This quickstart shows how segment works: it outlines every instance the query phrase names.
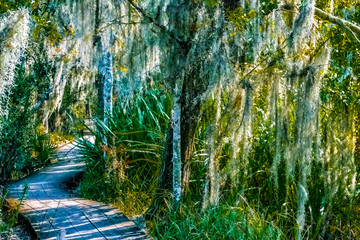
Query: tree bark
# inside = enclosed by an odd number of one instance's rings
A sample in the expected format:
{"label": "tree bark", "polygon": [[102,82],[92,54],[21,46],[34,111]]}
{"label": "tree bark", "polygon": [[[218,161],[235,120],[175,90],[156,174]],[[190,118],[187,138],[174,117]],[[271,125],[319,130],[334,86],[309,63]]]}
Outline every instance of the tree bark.
{"label": "tree bark", "polygon": [[112,103],[113,81],[113,65],[112,61],[113,57],[111,52],[107,50],[105,50],[102,54],[99,66],[98,77],[100,85],[99,88],[99,100],[99,106],[101,113],[103,116],[103,120],[105,125],[108,125],[108,116],[111,116],[112,112]]}
{"label": "tree bark", "polygon": [[166,207],[166,201],[169,197],[169,193],[171,192],[173,187],[172,180],[172,175],[173,166],[172,162],[173,154],[173,132],[172,123],[170,123],[169,128],[166,135],[165,148],[162,158],[160,170],[157,187],[154,196],[153,200],[150,206],[145,214],[145,219],[150,219],[160,212],[159,211],[162,207]]}
{"label": "tree bark", "polygon": [[[99,57],[98,72],[96,78],[98,93],[98,103],[99,113],[103,122],[107,127],[108,123],[108,117],[112,115],[113,83],[113,55],[111,51],[112,37],[112,30],[108,33],[110,36],[108,40],[103,40],[101,36],[100,29],[99,30],[101,21],[100,17],[101,1],[97,0],[96,2],[95,17],[95,32],[93,42],[94,47],[95,47]],[[102,140],[104,144],[107,144],[107,139],[104,137]]]}
{"label": "tree bark", "polygon": [[[197,77],[195,75],[189,74],[191,77],[185,78],[183,86],[181,100],[182,104],[181,115],[181,156],[183,164],[182,169],[183,174],[182,187],[182,192],[185,197],[189,191],[189,187],[191,171],[191,163],[190,161],[193,153],[195,141],[195,132],[199,122],[200,118],[200,109],[201,105],[199,101],[195,102],[193,101],[198,95],[201,90],[197,88],[202,84],[198,84],[193,80]],[[205,87],[201,88],[205,90]]]}
{"label": "tree bark", "polygon": [[172,158],[173,168],[173,196],[172,207],[175,212],[179,207],[181,198],[182,188],[182,157],[181,150],[181,100],[182,86],[184,74],[182,74],[181,79],[176,85],[175,90],[175,97],[173,105],[172,115],[173,129],[173,154]]}

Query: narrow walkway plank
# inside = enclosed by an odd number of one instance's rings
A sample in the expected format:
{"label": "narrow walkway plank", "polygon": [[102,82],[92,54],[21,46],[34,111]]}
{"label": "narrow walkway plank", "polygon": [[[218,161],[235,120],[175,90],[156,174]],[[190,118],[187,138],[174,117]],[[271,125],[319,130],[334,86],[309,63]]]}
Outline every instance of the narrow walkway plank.
{"label": "narrow walkway plank", "polygon": [[77,174],[82,172],[86,168],[79,150],[74,144],[68,144],[58,150],[57,154],[59,161],[55,164],[45,168],[9,186],[8,200],[9,204],[16,204],[18,199],[22,196],[24,187],[28,187],[25,199],[21,207],[20,211],[30,222],[33,228],[38,235],[40,239],[56,239],[60,235],[61,231],[65,232],[66,239],[87,239],[91,240],[120,239],[133,240],[142,239],[149,239],[138,227],[116,208],[100,203],[72,196],[67,190],[63,189],[62,184],[68,181]]}

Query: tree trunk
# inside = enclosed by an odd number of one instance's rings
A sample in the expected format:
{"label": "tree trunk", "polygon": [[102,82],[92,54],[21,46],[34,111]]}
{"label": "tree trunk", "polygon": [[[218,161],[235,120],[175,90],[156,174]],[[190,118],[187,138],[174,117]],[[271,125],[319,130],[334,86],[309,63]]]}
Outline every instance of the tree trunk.
{"label": "tree trunk", "polygon": [[197,85],[190,79],[185,79],[181,99],[182,104],[181,113],[181,156],[183,164],[182,169],[183,174],[182,183],[182,192],[185,197],[189,191],[189,187],[191,171],[191,163],[190,161],[193,153],[195,141],[195,132],[199,122],[200,118],[200,101],[194,103],[193,99],[197,96],[198,92],[195,85]]}
{"label": "tree trunk", "polygon": [[[101,21],[100,17],[101,1],[97,0],[96,2],[95,19],[95,33],[93,43],[99,57],[98,68],[98,72],[96,78],[97,87],[98,91],[98,103],[99,113],[103,122],[107,127],[108,123],[108,117],[112,115],[113,84],[113,55],[111,51],[112,39],[112,30],[108,30],[111,32],[100,33],[100,29],[99,31]],[[107,139],[103,136],[102,142],[107,145]],[[104,34],[109,34],[109,38],[102,36]]]}
{"label": "tree trunk", "polygon": [[[179,207],[181,198],[182,188],[182,166],[181,143],[181,101],[182,84],[183,80],[180,80],[175,89],[175,97],[173,105],[172,115],[173,131],[173,154],[172,158],[173,168],[173,196],[172,207],[175,212]],[[183,74],[181,77],[183,78]]]}
{"label": "tree trunk", "polygon": [[173,132],[172,123],[170,123],[168,131],[166,135],[165,148],[162,158],[159,176],[157,188],[151,205],[145,214],[145,219],[150,219],[154,217],[159,211],[159,209],[166,207],[166,202],[171,191],[173,186],[172,181],[172,172],[173,166],[172,162],[173,154],[172,148],[173,150]]}
{"label": "tree trunk", "polygon": [[112,112],[112,106],[113,78],[113,74],[112,70],[113,66],[112,61],[113,57],[110,51],[105,50],[102,54],[102,55],[99,66],[98,77],[100,85],[98,90],[99,92],[99,106],[101,113],[103,116],[103,120],[105,125],[108,125],[108,116],[111,116]]}

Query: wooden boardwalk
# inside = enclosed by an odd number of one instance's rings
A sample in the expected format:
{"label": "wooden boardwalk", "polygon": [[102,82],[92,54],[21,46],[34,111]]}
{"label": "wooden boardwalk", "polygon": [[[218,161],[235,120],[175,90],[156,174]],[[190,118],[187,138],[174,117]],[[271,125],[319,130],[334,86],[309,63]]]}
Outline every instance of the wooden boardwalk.
{"label": "wooden boardwalk", "polygon": [[21,197],[24,187],[28,186],[27,194],[20,211],[29,221],[40,239],[129,239],[149,239],[136,225],[115,208],[101,203],[80,198],[74,196],[64,188],[64,183],[68,181],[77,174],[83,171],[85,166],[78,149],[72,144],[68,144],[57,151],[59,162],[43,169],[9,186],[8,201],[11,205],[16,204],[17,200]]}

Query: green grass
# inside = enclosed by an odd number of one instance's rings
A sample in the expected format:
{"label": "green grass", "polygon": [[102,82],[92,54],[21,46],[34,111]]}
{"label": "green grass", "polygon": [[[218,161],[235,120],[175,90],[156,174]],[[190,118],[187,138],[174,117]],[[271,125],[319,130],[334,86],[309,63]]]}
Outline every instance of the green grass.
{"label": "green grass", "polygon": [[[81,192],[84,197],[104,202],[110,202],[115,204],[126,214],[130,216],[144,213],[151,202],[151,196],[155,190],[165,138],[165,133],[169,123],[169,115],[171,107],[171,100],[169,96],[161,90],[151,90],[142,95],[136,97],[131,105],[125,103],[116,105],[112,116],[108,116],[109,122],[108,127],[98,118],[93,120],[96,127],[95,131],[90,130],[95,137],[95,143],[93,144],[86,141],[79,141],[79,145],[83,152],[86,160],[87,169],[80,184]],[[104,139],[106,139],[107,145],[103,144]]]}
{"label": "green grass", "polygon": [[159,239],[200,239],[198,240],[207,239],[252,239],[256,240],[261,239],[280,239],[283,235],[281,231],[277,228],[273,222],[268,220],[266,216],[259,213],[254,209],[250,207],[233,207],[223,204],[218,207],[210,208],[202,211],[194,207],[182,206],[180,211],[176,213],[170,211],[163,218],[157,219],[152,222],[148,222],[152,235]]}

